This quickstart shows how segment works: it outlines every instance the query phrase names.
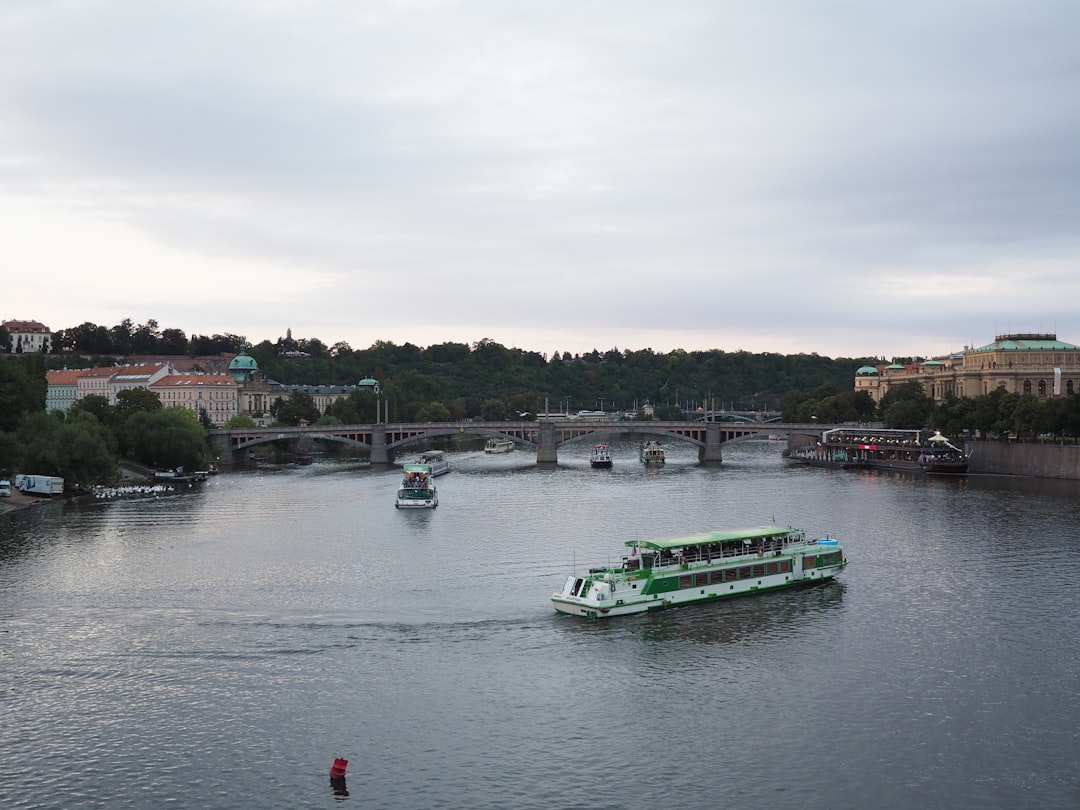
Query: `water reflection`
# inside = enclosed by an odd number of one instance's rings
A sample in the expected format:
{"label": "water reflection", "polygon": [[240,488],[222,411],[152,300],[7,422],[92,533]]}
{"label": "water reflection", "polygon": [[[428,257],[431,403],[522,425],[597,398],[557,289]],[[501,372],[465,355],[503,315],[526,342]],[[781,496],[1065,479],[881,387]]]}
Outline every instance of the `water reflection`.
{"label": "water reflection", "polygon": [[825,619],[834,620],[829,614],[842,607],[847,585],[840,579],[788,590],[736,597],[707,603],[668,608],[646,613],[600,620],[584,620],[578,617],[560,615],[553,618],[556,627],[573,641],[588,645],[601,640],[624,641],[631,637],[661,645],[678,641],[709,645],[735,645],[749,641],[770,643],[802,634]]}
{"label": "water reflection", "polygon": [[[633,806],[716,807],[718,795],[741,807],[915,807],[1018,807],[1074,807],[1080,784],[1075,766],[1080,572],[1080,483],[998,477],[932,480],[787,467],[775,446],[727,447],[721,468],[674,463],[650,472],[629,455],[603,476],[589,469],[585,451],[544,472],[521,454],[521,468],[500,467],[477,452],[440,480],[441,508],[406,514],[392,508],[398,474],[356,469],[224,474],[198,492],[152,501],[51,505],[0,520],[0,656],[12,687],[4,696],[4,808],[138,808],[164,795],[183,807],[232,808],[238,794],[252,807],[307,807],[350,798],[343,774],[327,787],[309,766],[311,751],[349,751],[363,764],[356,801],[380,808],[501,807],[526,783],[529,807],[624,806],[636,763],[664,778],[635,781]],[[548,600],[574,566],[601,563],[626,540],[768,521],[842,537],[853,562],[838,581],[597,622],[557,615]],[[761,771],[762,751],[785,768],[782,779],[731,779]],[[42,783],[41,752],[65,764],[62,777]],[[225,768],[222,763],[258,761],[274,768]]]}
{"label": "water reflection", "polygon": [[747,641],[772,643],[805,633],[809,625],[827,618],[836,621],[827,615],[842,606],[846,586],[841,580],[831,580],[825,583],[784,591],[735,598],[716,603],[689,606],[671,609],[648,615],[641,632],[642,638],[649,642],[663,643],[681,641],[711,645],[736,645]]}
{"label": "water reflection", "polygon": [[329,777],[333,796],[339,801],[343,800],[349,796],[345,777]]}

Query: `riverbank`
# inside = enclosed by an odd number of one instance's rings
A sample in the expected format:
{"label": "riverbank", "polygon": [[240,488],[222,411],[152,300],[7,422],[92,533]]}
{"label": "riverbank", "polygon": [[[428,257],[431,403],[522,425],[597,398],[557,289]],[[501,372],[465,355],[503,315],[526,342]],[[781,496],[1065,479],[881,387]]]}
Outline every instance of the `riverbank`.
{"label": "riverbank", "polygon": [[10,497],[6,497],[0,498],[0,514],[5,514],[38,505],[48,503],[55,499],[49,497],[30,495],[21,492],[13,488]]}
{"label": "riverbank", "polygon": [[1080,446],[1069,444],[975,441],[969,441],[964,446],[969,455],[969,473],[993,474],[1073,480],[1080,480]]}

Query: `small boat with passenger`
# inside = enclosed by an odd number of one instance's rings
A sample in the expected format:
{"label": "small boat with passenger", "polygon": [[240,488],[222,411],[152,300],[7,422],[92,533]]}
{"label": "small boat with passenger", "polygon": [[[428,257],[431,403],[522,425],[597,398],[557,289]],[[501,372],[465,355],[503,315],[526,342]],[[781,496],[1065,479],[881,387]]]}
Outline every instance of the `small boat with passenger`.
{"label": "small boat with passenger", "polygon": [[429,450],[420,453],[415,463],[428,465],[432,476],[442,475],[451,471],[452,466],[444,451],[440,450]]}
{"label": "small boat with passenger", "polygon": [[495,454],[508,453],[513,451],[515,446],[513,441],[510,439],[491,437],[487,441],[484,449],[486,454]]}
{"label": "small boat with passenger", "polygon": [[398,489],[395,504],[395,508],[436,508],[439,504],[437,491],[430,465],[415,463],[403,464],[403,477]]}
{"label": "small boat with passenger", "polygon": [[611,468],[613,465],[613,459],[608,445],[604,444],[598,444],[593,447],[590,459],[590,463],[593,468]]}
{"label": "small boat with passenger", "polygon": [[647,440],[641,443],[639,451],[639,457],[641,462],[647,465],[660,465],[664,464],[666,460],[664,447],[658,441],[652,440]]}
{"label": "small boat with passenger", "polygon": [[561,590],[551,596],[556,612],[591,618],[602,618],[629,614],[788,587],[816,584],[833,579],[849,563],[839,542],[833,538],[807,539],[804,530],[774,525],[765,525],[658,540],[630,540],[625,543],[629,550],[618,566],[591,568],[586,575],[569,574]]}

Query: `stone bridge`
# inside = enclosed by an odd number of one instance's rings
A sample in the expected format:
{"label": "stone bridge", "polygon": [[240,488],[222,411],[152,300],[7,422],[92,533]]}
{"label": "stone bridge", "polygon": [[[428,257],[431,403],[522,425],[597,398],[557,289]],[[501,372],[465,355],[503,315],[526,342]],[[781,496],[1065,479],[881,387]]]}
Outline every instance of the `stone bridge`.
{"label": "stone bridge", "polygon": [[784,434],[793,429],[805,429],[811,426],[690,421],[556,420],[541,419],[533,422],[496,422],[384,423],[360,425],[249,428],[210,430],[209,437],[211,448],[224,464],[235,463],[238,454],[260,444],[296,440],[306,437],[312,440],[337,442],[368,449],[372,464],[392,464],[397,449],[414,444],[421,444],[441,437],[470,435],[485,438],[508,438],[521,448],[536,452],[537,464],[557,464],[559,446],[601,435],[638,434],[691,443],[697,446],[699,461],[706,463],[722,462],[721,446],[726,442],[763,434]]}

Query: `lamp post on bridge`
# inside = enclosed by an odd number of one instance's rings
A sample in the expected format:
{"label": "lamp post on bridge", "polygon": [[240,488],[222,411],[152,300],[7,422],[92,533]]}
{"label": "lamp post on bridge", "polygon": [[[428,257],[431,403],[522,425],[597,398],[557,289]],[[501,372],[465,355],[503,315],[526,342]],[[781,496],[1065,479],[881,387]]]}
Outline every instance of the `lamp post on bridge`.
{"label": "lamp post on bridge", "polygon": [[382,413],[382,405],[383,399],[381,396],[381,387],[379,382],[372,378],[364,378],[358,382],[357,387],[359,389],[369,391],[375,395],[376,399],[376,424],[381,424],[383,417],[388,417],[388,414]]}

